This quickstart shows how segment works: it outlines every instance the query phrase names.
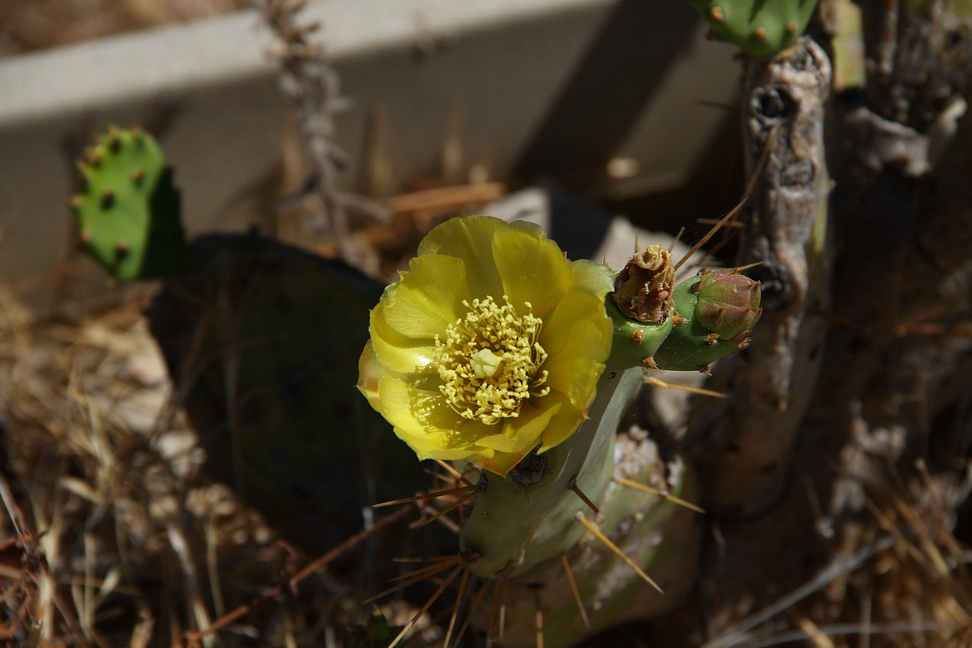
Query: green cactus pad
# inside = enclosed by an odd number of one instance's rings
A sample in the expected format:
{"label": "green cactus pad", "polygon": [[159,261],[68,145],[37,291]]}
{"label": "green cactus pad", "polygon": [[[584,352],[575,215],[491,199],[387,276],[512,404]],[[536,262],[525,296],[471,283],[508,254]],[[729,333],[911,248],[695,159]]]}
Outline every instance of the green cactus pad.
{"label": "green cactus pad", "polygon": [[181,218],[180,196],[172,181],[172,172],[166,165],[162,152],[153,138],[139,129],[124,130],[111,128],[79,163],[80,188],[70,204],[78,220],[81,239],[90,255],[111,274],[122,281],[170,277],[179,273],[184,259],[185,239]]}
{"label": "green cactus pad", "polygon": [[654,367],[653,356],[659,347],[670,334],[674,322],[670,316],[660,323],[644,323],[629,318],[622,313],[610,295],[606,300],[606,311],[613,321],[615,333],[610,356],[606,364],[608,370],[622,370],[640,365]]}
{"label": "green cactus pad", "polygon": [[769,58],[794,45],[805,29],[817,4],[817,0],[689,0],[703,14],[710,27],[710,34],[716,39],[732,43],[755,56]]}

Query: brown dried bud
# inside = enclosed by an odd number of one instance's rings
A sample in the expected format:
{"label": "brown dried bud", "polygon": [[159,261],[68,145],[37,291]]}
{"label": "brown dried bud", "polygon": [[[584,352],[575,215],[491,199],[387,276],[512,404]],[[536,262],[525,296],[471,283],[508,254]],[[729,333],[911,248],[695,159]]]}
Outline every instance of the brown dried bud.
{"label": "brown dried bud", "polygon": [[670,253],[661,245],[650,245],[643,252],[635,254],[615,278],[615,290],[612,295],[620,310],[629,317],[641,322],[661,323],[667,320],[673,305],[671,294],[675,283],[675,272]]}

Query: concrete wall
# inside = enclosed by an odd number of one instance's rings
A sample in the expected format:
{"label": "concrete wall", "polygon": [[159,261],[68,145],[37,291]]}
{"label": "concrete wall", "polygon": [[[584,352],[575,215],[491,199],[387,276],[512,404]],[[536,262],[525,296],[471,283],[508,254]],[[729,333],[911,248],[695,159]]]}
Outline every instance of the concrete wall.
{"label": "concrete wall", "polygon": [[[683,184],[728,116],[700,102],[731,103],[739,74],[731,46],[705,41],[703,24],[684,0],[327,0],[309,3],[305,16],[322,24],[321,34],[353,106],[338,117],[338,144],[353,157],[353,167],[345,176],[347,187],[362,188],[366,163],[380,162],[386,171],[385,191],[396,191],[416,176],[442,174],[442,147],[450,133],[461,151],[460,172],[478,164],[492,175],[554,173],[566,178],[603,174],[607,159],[622,158],[625,172],[603,188],[616,197],[676,188]],[[109,124],[145,124],[158,134],[183,192],[189,233],[242,229],[264,217],[266,188],[277,177],[288,107],[277,86],[276,68],[265,53],[272,40],[254,12],[245,12],[211,20],[120,36],[0,61],[0,282],[43,277],[72,254],[74,234],[65,204],[73,187],[72,160],[83,144]],[[381,138],[370,135],[377,114],[383,126]]]}

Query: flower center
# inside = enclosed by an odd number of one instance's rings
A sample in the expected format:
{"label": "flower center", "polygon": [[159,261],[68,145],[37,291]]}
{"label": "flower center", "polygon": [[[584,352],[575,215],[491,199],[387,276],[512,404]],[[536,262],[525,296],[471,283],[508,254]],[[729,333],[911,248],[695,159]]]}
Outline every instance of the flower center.
{"label": "flower center", "polygon": [[[519,316],[504,295],[505,305],[497,305],[489,295],[486,299],[463,303],[470,310],[465,316],[447,328],[445,342],[436,337],[436,358],[440,377],[445,383],[439,387],[450,406],[464,418],[477,419],[490,426],[503,418],[517,417],[522,403],[531,396],[543,396],[549,393],[549,387],[539,388],[547,380],[547,372],[538,370],[548,355],[537,341],[542,321],[530,313]],[[532,312],[532,307],[527,301],[526,305]]]}

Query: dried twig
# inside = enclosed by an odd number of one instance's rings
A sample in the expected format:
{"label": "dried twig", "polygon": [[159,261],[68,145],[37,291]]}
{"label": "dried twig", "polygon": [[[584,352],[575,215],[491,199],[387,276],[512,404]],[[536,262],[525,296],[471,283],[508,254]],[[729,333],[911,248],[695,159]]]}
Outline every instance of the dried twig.
{"label": "dried twig", "polygon": [[349,196],[339,189],[338,175],[348,162],[347,155],[333,142],[336,130],[335,115],[347,108],[350,102],[341,94],[339,77],[328,61],[322,44],[311,39],[320,26],[316,23],[302,24],[297,20],[297,14],[304,6],[307,0],[254,0],[253,4],[262,14],[266,23],[280,41],[274,53],[280,63],[282,91],[295,107],[299,124],[313,168],[311,176],[305,184],[305,191],[316,192],[323,203],[329,225],[344,260],[372,274],[376,271],[375,263],[353,239],[348,214],[349,206],[379,221],[388,220],[387,212],[377,204],[358,196]]}

